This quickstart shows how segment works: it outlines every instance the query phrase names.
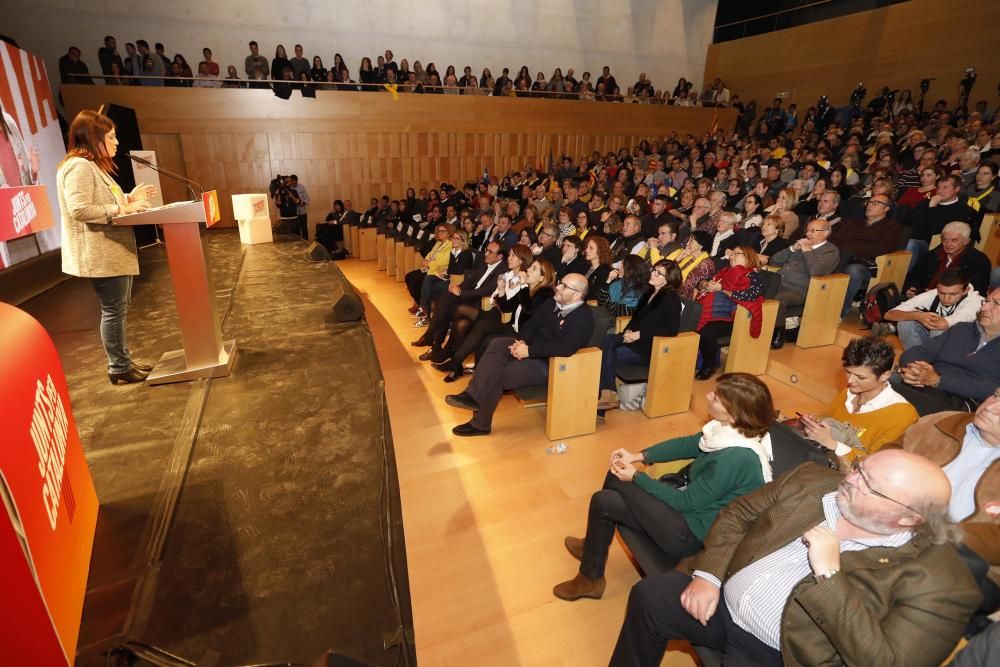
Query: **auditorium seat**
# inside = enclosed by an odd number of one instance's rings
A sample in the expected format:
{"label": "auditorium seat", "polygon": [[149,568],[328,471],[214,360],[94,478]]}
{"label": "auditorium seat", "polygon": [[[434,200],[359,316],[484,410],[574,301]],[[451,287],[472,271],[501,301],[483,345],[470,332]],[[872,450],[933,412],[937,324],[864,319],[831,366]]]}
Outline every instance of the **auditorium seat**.
{"label": "auditorium seat", "polygon": [[788,307],[785,313],[790,316],[800,315],[800,321],[796,342],[799,347],[809,348],[833,344],[836,338],[840,319],[840,315],[850,276],[846,274],[830,274],[811,277],[805,304],[800,307]]}
{"label": "auditorium seat", "polygon": [[650,364],[622,367],[615,372],[622,384],[647,383],[646,395],[643,404],[643,412],[649,419],[684,412],[689,409],[693,388],[698,349],[699,335],[695,331],[702,312],[701,303],[684,299],[678,337],[654,337]]}
{"label": "auditorium seat", "polygon": [[396,271],[396,241],[392,238],[387,236],[385,239],[385,269],[388,276],[395,277]]}
{"label": "auditorium seat", "polygon": [[881,283],[888,282],[894,283],[901,292],[908,272],[911,255],[910,251],[901,250],[876,257],[877,274],[870,281],[866,291]]}
{"label": "auditorium seat", "polygon": [[758,338],[753,338],[750,334],[751,313],[744,307],[738,306],[731,336],[718,338],[720,345],[728,345],[724,373],[743,372],[758,375],[765,373],[770,353],[770,343],[773,333],[778,302],[770,299],[764,301],[762,308],[762,329]]}
{"label": "auditorium seat", "polygon": [[386,238],[384,234],[378,233],[375,239],[376,263],[377,269],[381,271],[386,270]]}

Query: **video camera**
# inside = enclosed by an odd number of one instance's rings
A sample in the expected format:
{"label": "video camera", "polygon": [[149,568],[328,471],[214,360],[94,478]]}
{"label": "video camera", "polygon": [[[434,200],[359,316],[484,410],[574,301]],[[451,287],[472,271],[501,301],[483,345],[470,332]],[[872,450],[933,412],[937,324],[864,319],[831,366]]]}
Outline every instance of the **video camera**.
{"label": "video camera", "polygon": [[856,88],[852,93],[850,97],[850,105],[854,107],[860,107],[861,103],[868,92],[864,86],[863,82],[860,82]]}
{"label": "video camera", "polygon": [[974,67],[971,66],[964,69],[965,77],[959,82],[965,96],[969,94],[976,81],[977,75]]}

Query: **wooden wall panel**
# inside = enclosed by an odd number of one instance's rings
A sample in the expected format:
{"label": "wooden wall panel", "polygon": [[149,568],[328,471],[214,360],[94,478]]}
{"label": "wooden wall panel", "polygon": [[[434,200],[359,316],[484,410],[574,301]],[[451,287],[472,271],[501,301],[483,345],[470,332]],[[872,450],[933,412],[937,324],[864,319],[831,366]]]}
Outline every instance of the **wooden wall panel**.
{"label": "wooden wall panel", "polygon": [[[71,118],[78,110],[113,103],[136,109],[145,148],[156,151],[162,165],[219,192],[223,223],[232,224],[230,194],[265,191],[273,175],[296,173],[311,193],[310,218],[314,224],[324,218],[334,198],[351,198],[359,210],[366,208],[371,197],[385,193],[402,198],[407,188],[437,187],[444,181],[456,184],[479,179],[485,166],[493,177],[529,165],[546,168],[550,152],[556,161],[565,152],[577,159],[597,149],[604,153],[648,139],[662,139],[671,132],[703,135],[711,125],[716,110],[552,100],[403,95],[397,103],[387,94],[320,92],[316,100],[280,100],[268,91],[86,86],[63,86],[63,96]],[[184,186],[163,180],[166,201],[183,199]],[[718,110],[720,127],[732,127],[735,118],[732,110]]]}
{"label": "wooden wall panel", "polygon": [[1000,22],[1000,3],[995,0],[913,0],[900,4],[743,39],[710,45],[706,62],[705,81],[721,76],[730,90],[746,101],[756,99],[759,114],[780,90],[790,93],[783,106],[795,101],[803,111],[825,93],[836,106],[846,105],[859,80],[865,83],[870,99],[883,86],[911,90],[916,102],[921,78],[935,78],[926,99],[932,104],[944,98],[953,109],[958,100],[957,88],[967,66],[975,66],[979,77],[970,97],[970,104],[985,98],[995,108],[1000,62],[989,50]]}

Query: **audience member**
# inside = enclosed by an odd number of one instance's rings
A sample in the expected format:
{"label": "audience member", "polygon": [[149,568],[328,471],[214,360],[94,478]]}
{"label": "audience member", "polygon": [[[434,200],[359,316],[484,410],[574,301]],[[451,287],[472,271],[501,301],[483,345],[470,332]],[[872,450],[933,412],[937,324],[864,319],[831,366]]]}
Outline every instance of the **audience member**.
{"label": "audience member", "polygon": [[[566,537],[564,543],[569,553],[581,563],[576,577],[553,587],[555,597],[569,601],[585,598],[601,599],[606,586],[604,572],[610,546],[619,525],[644,533],[675,563],[701,551],[705,539],[719,512],[736,498],[756,490],[772,478],[771,461],[773,457],[768,429],[776,411],[768,387],[754,376],[742,373],[721,375],[714,390],[707,395],[710,421],[698,433],[666,440],[637,453],[621,447],[613,452],[602,489],[591,496],[585,538]],[[637,462],[644,465],[693,458],[685,474],[674,483],[658,480],[635,468]],[[628,664],[660,664],[657,657],[653,660]]]}
{"label": "audience member", "polygon": [[982,293],[986,293],[991,269],[990,260],[984,253],[974,247],[971,242],[972,230],[968,222],[954,221],[946,224],[941,231],[941,242],[917,263],[907,277],[905,285],[907,297],[911,297],[922,291],[934,289],[941,274],[948,270],[958,270],[967,276],[974,289]]}
{"label": "audience member", "polygon": [[584,303],[587,287],[587,280],[581,274],[567,274],[556,285],[554,298],[540,307],[538,314],[530,319],[516,338],[498,337],[491,342],[477,367],[472,381],[464,392],[446,397],[446,402],[451,406],[473,411],[473,419],[453,428],[453,434],[461,436],[487,435],[491,432],[493,414],[504,391],[526,386],[545,384],[548,379],[548,358],[570,356],[589,342],[593,332],[593,317]]}
{"label": "audience member", "polygon": [[951,651],[980,598],[974,582],[948,542],[954,539],[947,520],[950,489],[947,477],[931,460],[906,452],[886,449],[858,462],[847,478],[815,464],[806,463],[757,490],[731,501],[718,515],[692,565],[694,576],[676,570],[643,579],[633,587],[621,632],[611,660],[612,665],[658,665],[669,639],[681,639],[725,653],[727,662],[746,665],[821,664],[939,664]]}
{"label": "audience member", "polygon": [[711,246],[712,237],[706,232],[699,230],[695,230],[690,233],[685,247],[670,254],[667,258],[677,263],[682,273],[684,281],[680,290],[681,297],[692,300],[696,297],[699,283],[709,279],[715,274],[715,267],[707,251]]}
{"label": "audience member", "polygon": [[906,429],[919,419],[917,413],[911,404],[889,385],[895,355],[894,348],[877,336],[852,339],[842,352],[842,363],[846,377],[846,388],[841,391],[826,410],[826,420],[807,414],[799,418],[806,437],[833,451],[838,457],[851,459],[867,456],[900,437]]}
{"label": "audience member", "polygon": [[921,416],[948,410],[970,410],[987,398],[1000,383],[1000,288],[995,288],[984,298],[975,322],[962,322],[950,327],[940,335],[929,339],[926,343],[907,349],[901,356],[899,362],[899,374],[892,379],[894,388],[913,404]]}
{"label": "audience member", "polygon": [[907,294],[911,297],[885,314],[885,321],[894,323],[901,343],[904,350],[926,343],[932,338],[940,335],[953,326],[962,322],[970,323],[975,321],[983,302],[983,297],[974,289],[965,273],[958,269],[947,269],[938,276],[935,287],[922,292],[911,289]]}

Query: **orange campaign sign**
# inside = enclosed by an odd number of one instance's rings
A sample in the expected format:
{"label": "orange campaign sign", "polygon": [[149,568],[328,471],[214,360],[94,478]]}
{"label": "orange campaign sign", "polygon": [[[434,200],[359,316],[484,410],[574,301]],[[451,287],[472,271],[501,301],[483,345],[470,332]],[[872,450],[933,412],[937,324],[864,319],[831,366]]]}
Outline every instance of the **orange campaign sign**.
{"label": "orange campaign sign", "polygon": [[14,239],[52,228],[53,224],[50,203],[44,185],[0,188],[0,242]]}
{"label": "orange campaign sign", "polygon": [[41,324],[14,306],[0,303],[0,375],[5,379],[0,388],[0,427],[5,437],[0,452],[0,571],[4,588],[0,600],[0,665],[72,665],[76,650],[98,510],[98,501],[75,423],[64,373],[55,347]]}
{"label": "orange campaign sign", "polygon": [[217,191],[213,190],[208,192],[204,192],[202,195],[206,216],[206,226],[210,227],[220,220],[221,216],[218,199]]}

